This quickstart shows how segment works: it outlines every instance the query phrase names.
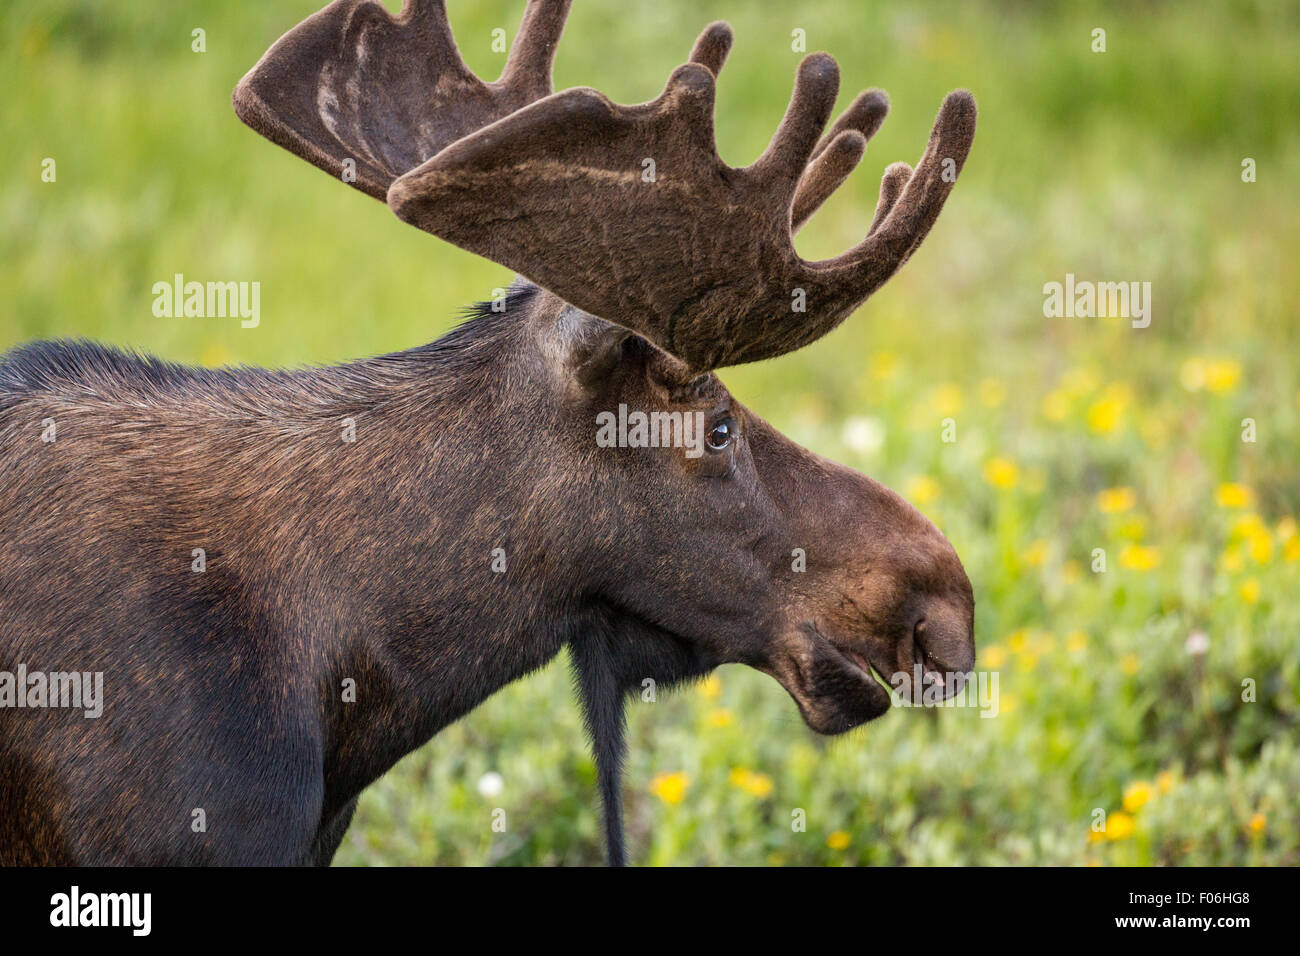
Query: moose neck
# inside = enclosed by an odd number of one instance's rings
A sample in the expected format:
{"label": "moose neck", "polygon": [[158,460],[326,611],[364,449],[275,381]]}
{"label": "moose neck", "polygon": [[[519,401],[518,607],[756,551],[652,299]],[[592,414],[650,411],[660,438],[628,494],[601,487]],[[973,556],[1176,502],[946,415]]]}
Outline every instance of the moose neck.
{"label": "moose neck", "polygon": [[552,660],[574,629],[577,614],[558,506],[537,489],[548,484],[547,413],[556,403],[529,365],[525,296],[504,315],[484,314],[429,347],[319,372],[310,423],[296,423],[316,436],[314,451],[290,456],[265,447],[253,484],[285,489],[273,509],[230,509],[242,539],[252,543],[244,563],[298,628],[322,692],[327,812],[345,803],[405,755],[500,688]]}
{"label": "moose neck", "polygon": [[[648,680],[662,688],[706,672],[718,664],[692,646],[600,599],[593,584],[608,568],[596,568],[583,546],[619,498],[600,485],[609,478],[592,462],[596,420],[578,409],[554,348],[564,303],[529,288],[512,293],[500,314],[489,310],[428,347],[306,375],[314,398],[307,413],[300,400],[285,411],[312,437],[314,452],[288,458],[269,445],[257,459],[257,483],[283,488],[285,496],[260,524],[248,524],[249,507],[231,510],[245,540],[256,542],[249,566],[262,569],[264,587],[312,630],[302,636],[322,693],[327,816],[337,811],[405,755],[505,685],[543,666],[569,644],[604,803],[609,861],[624,862],[619,792],[625,696]],[[355,440],[338,439],[344,421]]]}

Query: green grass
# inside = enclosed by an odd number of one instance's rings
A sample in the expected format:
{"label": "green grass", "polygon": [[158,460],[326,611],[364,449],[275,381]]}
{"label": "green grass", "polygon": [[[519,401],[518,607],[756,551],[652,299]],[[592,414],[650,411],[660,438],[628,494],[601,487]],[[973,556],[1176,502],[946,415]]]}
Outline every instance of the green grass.
{"label": "green grass", "polygon": [[[594,85],[621,102],[651,99],[709,19],[728,18],[738,39],[719,86],[717,130],[723,159],[740,166],[756,158],[782,115],[798,56],[789,49],[792,28],[841,61],[841,104],[866,85],[887,88],[895,108],[858,171],[798,239],[806,257],[833,255],[861,238],[886,164],[918,157],[943,93],[961,85],[976,93],[982,116],[973,154],[935,232],[901,274],[839,330],[801,353],[722,375],[740,399],[800,442],[908,493],[952,538],[975,584],[980,667],[1000,671],[1001,713],[898,711],[840,740],[813,738],[775,682],[733,666],[704,688],[632,705],[627,822],[636,860],[660,863],[1300,863],[1300,654],[1299,478],[1300,184],[1300,3],[1067,3],[666,2],[577,3],[556,65],[557,86]],[[271,42],[318,3],[135,3],[11,0],[0,15],[0,74],[8,92],[0,126],[7,175],[0,196],[0,348],[41,336],[87,336],[185,361],[282,365],[337,361],[428,342],[457,321],[458,308],[509,282],[508,271],[439,243],[242,127],[228,105],[233,84]],[[595,863],[600,855],[592,770],[562,661],[506,690],[402,763],[366,794],[338,863]],[[1042,286],[1067,274],[1153,283],[1154,321],[1143,331],[1111,319],[1044,319]],[[154,319],[150,287],[178,271],[194,278],[261,281],[262,325],[244,331],[234,319]],[[469,65],[494,77],[503,58],[489,49],[494,26],[514,32],[521,3],[448,0]],[[505,778],[502,794],[487,800],[476,786],[489,769]],[[1095,809],[1110,814],[1107,838],[1088,838]],[[192,28],[206,29],[207,53],[190,53]],[[40,181],[42,158],[57,160],[57,183]],[[1107,53],[1090,52],[1093,28],[1107,30]],[[1186,651],[1194,631],[1209,638],[1204,657]],[[1243,157],[1257,161],[1258,182],[1241,182]],[[1091,571],[1093,548],[1107,549],[1107,572]],[[959,440],[940,442],[941,419],[951,417]],[[1242,419],[1255,419],[1258,441],[1241,441]],[[490,827],[496,807],[506,811],[506,832]]]}

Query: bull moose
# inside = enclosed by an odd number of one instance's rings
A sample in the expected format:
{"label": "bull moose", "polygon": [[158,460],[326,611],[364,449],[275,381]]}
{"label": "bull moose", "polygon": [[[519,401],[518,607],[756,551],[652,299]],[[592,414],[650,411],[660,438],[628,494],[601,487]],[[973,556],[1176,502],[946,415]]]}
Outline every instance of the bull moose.
{"label": "bull moose", "polygon": [[[883,92],[863,92],[822,136],[839,88],[835,60],[818,52],[801,61],[789,107],[766,152],[744,169],[722,164],[713,139],[714,87],[733,38],[725,22],[709,25],[656,100],[625,107],[586,87],[552,93],[551,66],[570,0],[530,0],[500,79],[483,83],[461,61],[440,0],[408,0],[396,17],[374,0],[338,0],[284,34],[235,88],[236,114],[260,134],[390,207],[401,220],[518,273],[507,294],[431,345],[335,366],[284,371],[191,368],[86,342],[36,342],[0,360],[0,670],[0,864],[328,864],[365,786],[487,697],[569,649],[596,760],[610,864],[624,863],[620,792],[625,697],[648,679],[668,687],[739,661],[776,678],[813,731],[836,735],[886,712],[892,696],[876,678],[910,672],[944,695],[974,663],[972,587],[951,544],[920,512],[882,484],[797,446],[733,399],[713,371],[786,353],[828,334],[909,258],[933,225],[972,144],[977,110],[968,92],[949,93],[918,166],[889,166],[866,238],[836,259],[804,261],[791,237],[855,167],[889,107]],[[104,676],[100,715],[41,705],[54,686],[30,676],[65,669]],[[598,422],[621,409],[650,414],[664,441],[597,442]]]}

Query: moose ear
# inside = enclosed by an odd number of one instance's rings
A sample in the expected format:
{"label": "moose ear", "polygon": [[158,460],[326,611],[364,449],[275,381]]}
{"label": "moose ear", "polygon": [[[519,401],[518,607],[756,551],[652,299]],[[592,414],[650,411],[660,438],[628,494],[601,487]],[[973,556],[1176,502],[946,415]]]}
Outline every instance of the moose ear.
{"label": "moose ear", "polygon": [[565,375],[583,389],[598,389],[622,362],[626,343],[634,334],[619,326],[600,319],[557,299],[559,309],[553,324],[548,331],[549,352],[563,368]]}
{"label": "moose ear", "polygon": [[699,380],[701,376],[683,361],[664,351],[646,339],[619,326],[568,306],[569,310],[581,317],[582,327],[570,338],[567,356],[569,373],[574,381],[586,390],[598,390],[621,368],[628,366],[630,362],[657,387],[675,395],[684,387]]}
{"label": "moose ear", "polygon": [[620,368],[626,367],[630,361],[660,387],[675,390],[699,377],[686,363],[663,351],[647,340],[621,327],[566,304],[553,329],[560,347],[566,372],[572,381],[586,391],[601,389]]}
{"label": "moose ear", "polygon": [[609,377],[622,362],[625,344],[630,334],[616,326],[610,326],[597,341],[581,349],[571,353],[572,363],[570,367],[574,378],[583,388],[595,388],[607,381]]}

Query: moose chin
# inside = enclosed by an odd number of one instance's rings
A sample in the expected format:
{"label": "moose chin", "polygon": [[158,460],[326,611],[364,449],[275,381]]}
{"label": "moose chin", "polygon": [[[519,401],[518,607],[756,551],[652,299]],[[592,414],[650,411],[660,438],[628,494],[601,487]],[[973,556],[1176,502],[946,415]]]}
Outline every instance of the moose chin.
{"label": "moose chin", "polygon": [[[714,370],[786,354],[831,332],[911,256],[933,225],[974,140],[975,102],[965,91],[948,95],[918,166],[890,165],[865,239],[839,257],[811,263],[795,254],[791,237],[854,169],[889,107],[881,91],[862,92],[826,131],[839,86],[834,60],[814,53],[799,66],[789,107],[767,150],[748,168],[725,167],[713,142],[714,89],[732,40],[726,24],[710,24],[655,101],[624,107],[585,87],[552,93],[551,66],[569,2],[530,0],[501,78],[483,83],[460,60],[440,0],[409,0],[397,17],[372,0],[338,0],[286,33],[236,87],[234,110],[256,132],[389,207],[401,220],[519,273],[507,296],[430,345],[337,366],[289,371],[189,368],[85,342],[32,343],[0,359],[0,666],[104,672],[101,716],[40,707],[0,710],[0,864],[328,864],[343,837],[362,790],[441,729],[568,647],[597,764],[610,863],[625,862],[620,795],[625,698],[648,679],[670,687],[729,663],[746,663],[779,681],[813,731],[839,734],[887,711],[890,675],[913,672],[942,697],[974,661],[972,587],[950,542],[920,513],[880,483],[797,446],[731,397]],[[597,441],[598,422],[627,410],[700,426],[702,441]]]}

